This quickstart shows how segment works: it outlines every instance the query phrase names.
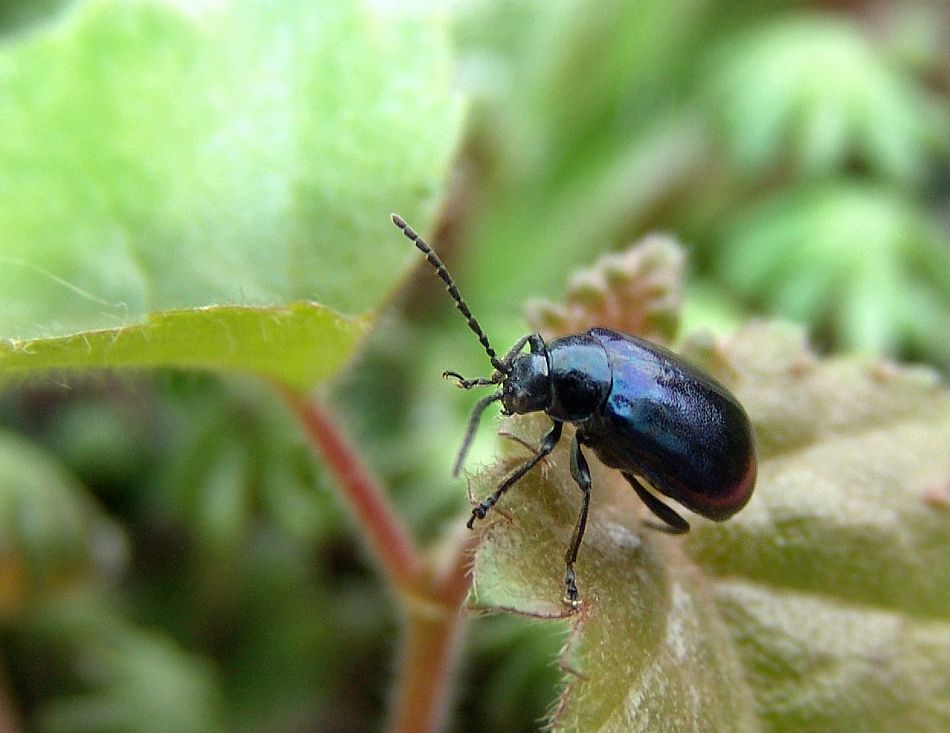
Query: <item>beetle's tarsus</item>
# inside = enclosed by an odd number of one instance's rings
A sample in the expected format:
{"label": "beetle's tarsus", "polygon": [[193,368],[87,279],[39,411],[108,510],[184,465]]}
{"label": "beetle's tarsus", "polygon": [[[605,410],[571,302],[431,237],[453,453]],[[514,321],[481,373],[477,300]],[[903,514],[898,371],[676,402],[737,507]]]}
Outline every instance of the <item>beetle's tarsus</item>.
{"label": "beetle's tarsus", "polygon": [[576,585],[575,575],[573,565],[569,565],[566,572],[565,581],[566,590],[564,598],[564,603],[575,609],[581,605],[581,600]]}
{"label": "beetle's tarsus", "polygon": [[653,530],[672,535],[678,535],[685,534],[689,531],[689,527],[688,523],[685,527],[675,526],[668,524],[654,521],[650,519],[643,519],[641,524]]}
{"label": "beetle's tarsus", "polygon": [[487,497],[489,498],[481,502],[476,506],[473,509],[470,517],[466,524],[469,529],[473,529],[475,521],[484,519],[489,511],[494,505],[493,497]]}

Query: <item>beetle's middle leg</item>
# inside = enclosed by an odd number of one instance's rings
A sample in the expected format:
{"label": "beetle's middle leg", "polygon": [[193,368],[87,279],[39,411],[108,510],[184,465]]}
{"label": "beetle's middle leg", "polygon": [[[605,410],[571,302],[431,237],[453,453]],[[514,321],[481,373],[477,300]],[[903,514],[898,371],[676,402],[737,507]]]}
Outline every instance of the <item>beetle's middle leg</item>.
{"label": "beetle's middle leg", "polygon": [[576,585],[574,566],[587,523],[591,491],[591,478],[588,464],[580,449],[580,443],[575,431],[570,450],[571,468],[571,474],[583,493],[581,507],[568,550],[565,556],[566,566],[565,584],[566,588],[565,602],[575,608],[581,603]]}

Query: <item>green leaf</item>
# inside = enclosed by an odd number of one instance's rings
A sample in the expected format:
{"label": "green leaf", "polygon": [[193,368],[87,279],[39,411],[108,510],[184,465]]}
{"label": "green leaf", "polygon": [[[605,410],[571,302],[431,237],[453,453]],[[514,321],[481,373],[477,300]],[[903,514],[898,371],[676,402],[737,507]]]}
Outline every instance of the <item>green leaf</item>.
{"label": "green leaf", "polygon": [[160,313],[150,317],[142,325],[88,332],[58,338],[0,342],[0,381],[18,378],[38,370],[116,367],[144,368],[166,366],[207,370],[242,371],[275,377],[292,386],[304,388],[335,373],[352,351],[365,328],[364,321],[344,318],[314,303],[295,303],[283,308],[255,308],[228,306]]}
{"label": "green leaf", "polygon": [[[590,522],[577,564],[578,582],[585,604],[573,620],[563,662],[568,674],[565,691],[553,717],[554,730],[617,731],[778,730],[944,731],[950,721],[950,511],[928,498],[950,483],[950,397],[933,373],[850,358],[819,359],[808,350],[800,331],[772,324],[747,328],[728,342],[693,347],[691,355],[733,388],[753,419],[759,443],[759,482],[749,506],[722,525],[691,516],[692,532],[675,538],[644,528],[638,521],[646,512],[621,476],[592,460],[594,487]],[[569,471],[566,439],[543,468],[532,472],[509,492],[485,524],[475,564],[473,603],[484,609],[502,609],[544,618],[563,617],[563,559],[581,498]],[[524,445],[505,440],[509,458],[477,482],[479,496],[488,492],[500,476],[527,456]],[[545,418],[517,418],[505,425],[533,446],[545,428]]]}
{"label": "green leaf", "polygon": [[6,623],[51,594],[80,584],[91,576],[118,570],[125,560],[126,550],[123,534],[67,471],[50,455],[29,442],[7,431],[0,431],[0,579],[0,620]]}
{"label": "green leaf", "polygon": [[760,174],[791,159],[805,173],[819,176],[861,166],[904,183],[922,181],[928,170],[928,160],[935,148],[947,150],[945,135],[948,120],[946,104],[930,95],[909,76],[888,65],[855,24],[835,17],[797,14],[792,17],[770,22],[730,39],[710,61],[709,102],[738,164]]}
{"label": "green leaf", "polygon": [[[420,203],[438,192],[459,131],[461,107],[449,92],[449,57],[443,21],[435,12],[369,3],[314,3],[294,0],[273,6],[254,2],[184,4],[167,0],[134,3],[106,0],[79,3],[58,23],[0,47],[0,335],[10,340],[10,351],[43,356],[7,362],[19,370],[54,366],[186,364],[192,356],[201,366],[261,370],[300,384],[330,375],[352,349],[364,327],[358,320],[382,302],[411,251],[394,240],[389,214],[394,208],[420,220]],[[102,339],[87,357],[74,345]],[[301,341],[289,356],[272,350]],[[106,349],[107,331],[124,347]]]}
{"label": "green leaf", "polygon": [[945,334],[950,326],[950,262],[936,224],[924,210],[903,194],[879,187],[843,181],[817,184],[775,195],[737,219],[728,237],[729,256],[723,260],[723,276],[745,297],[768,303],[772,308],[801,320],[825,323],[844,345],[876,351],[893,350],[910,342],[923,342],[934,353],[947,354]]}
{"label": "green leaf", "polygon": [[214,670],[207,660],[183,649],[167,635],[138,628],[93,596],[77,594],[36,609],[27,627],[48,646],[67,651],[77,676],[84,684],[84,691],[72,691],[45,701],[38,710],[39,728],[50,733],[82,733],[123,730],[156,733],[172,730],[208,733],[224,730],[220,684]]}

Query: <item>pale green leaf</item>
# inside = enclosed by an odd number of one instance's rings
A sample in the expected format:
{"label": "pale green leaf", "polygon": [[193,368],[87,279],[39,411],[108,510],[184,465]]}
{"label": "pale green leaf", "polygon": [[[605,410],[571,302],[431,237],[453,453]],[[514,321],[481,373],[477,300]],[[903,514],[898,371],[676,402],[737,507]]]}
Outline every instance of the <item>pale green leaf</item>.
{"label": "pale green leaf", "polygon": [[150,368],[166,366],[214,371],[240,371],[275,377],[293,386],[302,388],[332,375],[345,361],[366,327],[363,321],[344,318],[314,303],[294,303],[282,308],[255,308],[228,306],[158,313],[148,318],[144,324],[82,333],[56,338],[0,342],[0,376],[6,380],[24,377],[32,372],[89,368]]}
{"label": "pale green leaf", "polygon": [[[443,20],[431,10],[367,2],[201,3],[90,1],[76,3],[59,21],[15,37],[0,48],[0,337],[10,340],[7,352],[42,355],[35,361],[17,358],[16,369],[97,365],[186,365],[191,358],[209,368],[249,368],[303,383],[329,375],[351,350],[361,329],[352,319],[366,315],[386,297],[397,273],[413,254],[394,240],[388,213],[396,208],[410,217],[438,192],[459,131],[461,106],[449,92],[449,56]],[[253,310],[280,323],[272,328],[242,320]],[[90,354],[84,358],[82,344],[95,341]],[[276,350],[299,342],[289,355]],[[106,347],[113,334],[119,349]]]}

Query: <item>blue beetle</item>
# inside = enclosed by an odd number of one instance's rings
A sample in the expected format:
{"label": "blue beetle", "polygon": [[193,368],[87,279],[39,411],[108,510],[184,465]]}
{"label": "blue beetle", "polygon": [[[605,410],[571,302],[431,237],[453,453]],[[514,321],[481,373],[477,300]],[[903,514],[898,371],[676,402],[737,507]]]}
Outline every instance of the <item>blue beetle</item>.
{"label": "blue beetle", "polygon": [[736,398],[720,383],[676,354],[648,341],[602,327],[545,342],[539,334],[529,334],[518,341],[503,358],[498,357],[440,259],[423,239],[395,213],[391,219],[428,259],[487,353],[495,372],[488,378],[466,379],[454,372],[444,372],[464,389],[500,384],[501,389],[477,402],[452,472],[457,476],[485,408],[500,400],[505,415],[543,411],[554,422],[534,455],[505,479],[492,494],[474,507],[466,526],[470,528],[496,504],[504,493],[556,447],[566,421],[576,426],[570,452],[570,471],[582,493],[581,508],[566,555],[565,602],[576,608],[579,603],[574,566],[586,526],[591,490],[590,470],[580,446],[590,448],[606,466],[619,470],[649,509],[664,523],[647,522],[651,527],[675,534],[687,532],[690,524],[643,485],[644,478],[652,488],[698,514],[716,521],[726,520],[745,506],[753,491],[757,470],[754,435],[748,416]]}

